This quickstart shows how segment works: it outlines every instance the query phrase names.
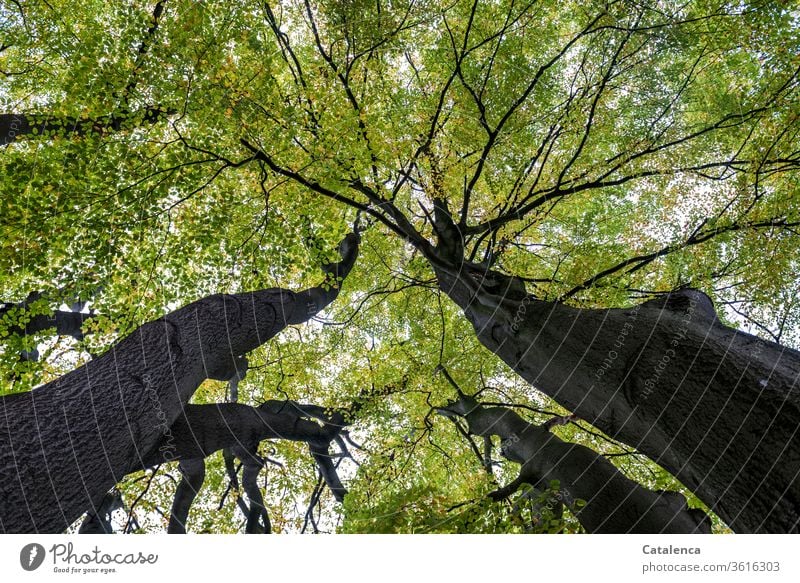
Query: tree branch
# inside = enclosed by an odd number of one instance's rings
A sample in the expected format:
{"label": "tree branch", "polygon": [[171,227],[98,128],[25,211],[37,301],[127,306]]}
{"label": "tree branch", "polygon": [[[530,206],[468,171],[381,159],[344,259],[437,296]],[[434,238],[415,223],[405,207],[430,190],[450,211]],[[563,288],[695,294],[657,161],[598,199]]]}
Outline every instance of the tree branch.
{"label": "tree branch", "polygon": [[629,533],[710,532],[710,524],[705,514],[687,508],[684,497],[674,492],[653,492],[626,477],[602,456],[585,446],[565,442],[548,431],[547,427],[531,425],[510,409],[486,408],[473,398],[463,395],[438,411],[445,416],[465,416],[471,433],[482,436],[497,435],[503,440],[502,453],[506,458],[521,465],[519,477],[493,494],[494,499],[508,498],[522,483],[528,483],[535,487],[546,486],[552,481],[558,481],[560,499],[576,516],[588,532]]}

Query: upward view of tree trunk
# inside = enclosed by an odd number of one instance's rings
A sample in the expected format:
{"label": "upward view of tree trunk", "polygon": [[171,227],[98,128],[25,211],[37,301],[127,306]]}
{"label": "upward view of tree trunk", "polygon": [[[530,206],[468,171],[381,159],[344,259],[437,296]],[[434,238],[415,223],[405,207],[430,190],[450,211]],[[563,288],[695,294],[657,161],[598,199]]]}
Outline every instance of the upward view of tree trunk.
{"label": "upward view of tree trunk", "polygon": [[287,326],[305,322],[338,296],[337,278],[344,278],[353,266],[358,252],[357,235],[349,235],[341,244],[342,263],[325,266],[330,280],[323,286],[298,292],[281,289],[268,289],[245,294],[221,295],[204,298],[143,326],[111,348],[109,352],[53,382],[26,393],[0,398],[2,413],[0,466],[6,478],[0,487],[0,525],[4,532],[61,532],[88,510],[100,507],[105,494],[128,473],[142,467],[153,450],[162,450],[166,458],[176,457],[175,445],[163,440],[174,422],[179,418],[199,384],[207,378],[226,380],[236,376],[239,358],[265,342]]}
{"label": "upward view of tree trunk", "polygon": [[[800,396],[795,385],[800,374],[800,352],[721,325],[708,296],[690,288],[626,309],[576,309],[558,302],[543,301],[525,292],[524,282],[465,261],[459,256],[446,256],[447,266],[436,269],[440,288],[463,310],[481,343],[527,380],[581,418],[646,455],[670,471],[738,532],[797,532],[800,527],[800,433]],[[451,221],[440,228],[446,236],[457,236]],[[460,249],[449,242],[439,248]]]}
{"label": "upward view of tree trunk", "polygon": [[[12,3],[3,13],[0,160],[0,532],[62,532],[84,517],[81,532],[111,532],[127,511],[124,533],[142,529],[133,507],[147,494],[159,499],[152,514],[170,534],[202,529],[262,533],[290,531],[401,532],[800,532],[800,208],[796,191],[800,172],[800,26],[796,9],[783,2],[671,2],[495,0],[336,2],[293,0],[257,3],[155,0],[148,4]],[[553,527],[519,509],[539,495],[558,498]],[[300,292],[271,286],[307,287],[309,270],[322,263],[326,281]],[[325,261],[355,218],[355,229],[339,244],[340,262]],[[350,427],[365,437],[365,448],[350,439]],[[195,521],[213,506],[225,513]],[[334,304],[346,276],[347,296]]]}

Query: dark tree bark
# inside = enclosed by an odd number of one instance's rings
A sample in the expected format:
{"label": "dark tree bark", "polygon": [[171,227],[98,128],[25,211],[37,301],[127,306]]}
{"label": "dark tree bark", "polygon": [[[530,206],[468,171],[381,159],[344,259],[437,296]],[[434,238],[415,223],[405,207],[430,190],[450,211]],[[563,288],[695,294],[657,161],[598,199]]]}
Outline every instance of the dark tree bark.
{"label": "dark tree bark", "polygon": [[[508,498],[525,483],[538,488],[545,488],[555,479],[558,483],[558,500],[571,509],[588,533],[710,533],[710,521],[704,512],[687,508],[685,497],[675,492],[654,492],[627,478],[617,468],[601,455],[582,445],[566,442],[551,433],[544,427],[528,423],[517,414],[507,409],[483,407],[472,398],[463,396],[440,412],[465,416],[471,433],[482,436],[497,435],[503,440],[502,454],[508,459],[521,464],[520,474],[513,482],[493,493],[491,497],[497,500]],[[578,499],[586,503],[578,506]]]}
{"label": "dark tree bark", "polygon": [[235,403],[223,403],[203,405],[187,404],[169,430],[143,459],[141,469],[154,466],[161,463],[207,457],[218,450],[249,444],[255,444],[267,439],[281,439],[328,445],[343,428],[337,423],[321,425],[308,417],[319,418],[306,411],[320,408],[312,405],[298,404],[291,401],[270,400],[256,407]]}
{"label": "dark tree bark", "polygon": [[[87,302],[76,301],[70,311],[56,310],[47,315],[38,314],[30,318],[24,326],[17,325],[9,327],[7,334],[29,335],[55,328],[57,334],[71,336],[80,341],[83,337],[82,327],[85,321],[93,315],[80,312]],[[26,299],[18,303],[8,302],[0,303],[0,319],[12,310],[27,311],[31,304],[42,298],[43,292],[31,292]]]}
{"label": "dark tree bark", "polygon": [[[326,285],[295,293],[285,289],[268,289],[249,293],[209,296],[142,326],[98,358],[48,384],[27,393],[0,398],[0,471],[5,477],[0,485],[0,532],[62,532],[83,513],[98,508],[104,496],[124,475],[143,466],[145,457],[159,447],[198,386],[206,378],[227,380],[235,375],[241,356],[267,341],[286,326],[304,322],[335,299],[340,288]],[[347,276],[357,256],[358,236],[350,234],[341,245],[342,262],[323,267],[331,280]]]}
{"label": "dark tree bark", "polygon": [[187,521],[190,509],[205,480],[205,462],[204,458],[182,460],[179,464],[179,469],[181,473],[181,479],[177,486],[171,510],[167,531],[171,534],[185,534]]}
{"label": "dark tree bark", "polygon": [[105,495],[99,507],[94,512],[89,512],[79,529],[79,534],[113,534],[113,527],[111,523],[112,514],[115,510],[123,508],[123,501],[119,490],[113,489]]}
{"label": "dark tree bark", "polygon": [[79,136],[90,134],[96,134],[103,135],[139,125],[148,124],[152,125],[166,118],[172,111],[163,110],[157,107],[149,107],[138,112],[126,112],[104,116],[93,119],[63,118],[39,114],[10,113],[0,114],[0,146],[5,146],[24,136],[40,136],[51,137],[55,135],[66,136],[70,135]]}
{"label": "dark tree bark", "polygon": [[[9,336],[27,336],[52,329],[60,336],[70,336],[79,341],[84,339],[83,324],[94,315],[80,312],[86,303],[78,301],[73,306],[72,311],[55,310],[48,314],[38,314],[29,318],[25,325],[13,325],[8,328],[5,335],[0,336],[0,340]],[[41,298],[42,294],[38,292],[32,292],[25,301],[17,303],[0,303],[0,319],[13,310],[26,311],[31,303]],[[21,351],[20,360],[38,361],[39,351],[35,348],[30,351]]]}
{"label": "dark tree bark", "polygon": [[[192,504],[203,483],[205,467],[204,458],[218,450],[230,452],[231,479],[236,480],[236,472],[233,468],[234,456],[243,462],[242,486],[249,500],[249,506],[242,504],[242,509],[247,518],[246,533],[271,533],[271,524],[257,480],[265,461],[257,453],[259,442],[270,439],[282,439],[307,442],[326,484],[338,501],[342,501],[347,492],[338,476],[329,452],[330,442],[337,438],[346,424],[341,412],[327,413],[323,407],[291,401],[270,400],[256,407],[235,403],[224,403],[208,405],[187,405],[168,433],[144,460],[144,468],[172,460],[179,460],[182,477],[175,494],[168,529],[168,533],[179,534],[185,533],[185,524]],[[312,420],[319,419],[322,424]]]}
{"label": "dark tree bark", "polygon": [[266,461],[257,454],[257,444],[246,448],[242,447],[234,448],[234,452],[242,462],[242,485],[248,499],[248,509],[245,530],[246,534],[271,534],[271,524],[258,481],[259,475]]}
{"label": "dark tree bark", "polygon": [[555,302],[542,301],[527,293],[523,281],[463,260],[460,235],[444,207],[436,216],[440,243],[432,259],[440,288],[460,307],[473,326],[479,341],[531,384],[612,437],[640,451],[672,473],[737,532],[797,532],[800,528],[800,391],[796,384],[800,373],[800,352],[722,325],[707,295],[688,289],[627,309],[579,309]]}

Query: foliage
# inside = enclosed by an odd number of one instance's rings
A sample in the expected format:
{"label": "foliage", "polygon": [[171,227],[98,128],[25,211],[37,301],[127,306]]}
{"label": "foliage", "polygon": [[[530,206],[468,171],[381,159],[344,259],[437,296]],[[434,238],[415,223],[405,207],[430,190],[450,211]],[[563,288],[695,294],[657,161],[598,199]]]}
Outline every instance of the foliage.
{"label": "foliage", "polygon": [[[341,466],[351,491],[340,510],[325,496],[325,530],[385,532],[523,532],[529,528],[510,503],[486,503],[487,492],[514,477],[514,464],[501,461],[490,477],[455,426],[432,411],[454,395],[433,369],[443,364],[469,393],[483,389],[482,398],[565,414],[478,344],[471,327],[438,289],[426,258],[398,235],[398,218],[379,209],[375,195],[396,207],[419,235],[433,240],[432,200],[447,200],[466,236],[468,257],[524,278],[535,295],[590,307],[619,307],[652,293],[692,284],[726,307],[728,321],[791,345],[798,345],[798,172],[800,13],[790,3],[762,0],[747,2],[495,1],[256,1],[74,2],[47,0],[0,6],[3,112],[27,114],[33,124],[51,121],[54,128],[15,139],[0,156],[0,300],[17,303],[37,289],[46,297],[28,311],[10,310],[0,319],[2,393],[23,391],[71,370],[140,324],[205,295],[270,287],[302,288],[320,282],[319,265],[332,259],[359,206],[370,209],[360,260],[335,305],[307,325],[291,328],[250,356],[250,370],[239,391],[243,404],[284,397],[337,408],[361,403],[352,431],[364,448]],[[261,445],[280,466],[268,464],[267,503],[277,531],[300,530],[317,473],[303,445],[280,442]],[[22,362],[19,357],[35,340],[7,334],[11,327],[76,299],[90,300],[85,342],[38,334],[42,359]],[[232,492],[217,509],[228,483],[219,454],[210,458],[206,485],[189,529],[227,533],[242,528]],[[650,487],[676,486],[671,476],[578,423],[561,429],[563,437],[609,454],[627,474]],[[137,511],[151,518],[167,512],[177,473],[164,467]],[[101,120],[114,114],[124,120],[119,126],[75,133],[75,120]],[[225,386],[208,381],[194,397],[197,403],[224,401]],[[130,506],[148,480],[138,474],[121,486]],[[569,516],[553,526],[551,516],[533,530],[579,529]],[[142,117],[149,106],[168,113],[154,124]],[[551,415],[530,413],[540,423]]]}

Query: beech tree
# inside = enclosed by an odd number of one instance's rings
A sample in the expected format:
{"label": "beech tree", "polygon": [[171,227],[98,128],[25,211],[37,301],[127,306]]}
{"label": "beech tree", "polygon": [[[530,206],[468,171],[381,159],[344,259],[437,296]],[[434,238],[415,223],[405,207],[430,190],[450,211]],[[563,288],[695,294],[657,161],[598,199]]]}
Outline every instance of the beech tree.
{"label": "beech tree", "polygon": [[118,7],[33,2],[2,7],[2,222],[2,407],[0,526],[6,532],[139,530],[280,532],[285,530],[534,532],[797,532],[800,524],[798,287],[800,15],[784,2],[698,2],[382,1],[195,2],[164,0]]}

